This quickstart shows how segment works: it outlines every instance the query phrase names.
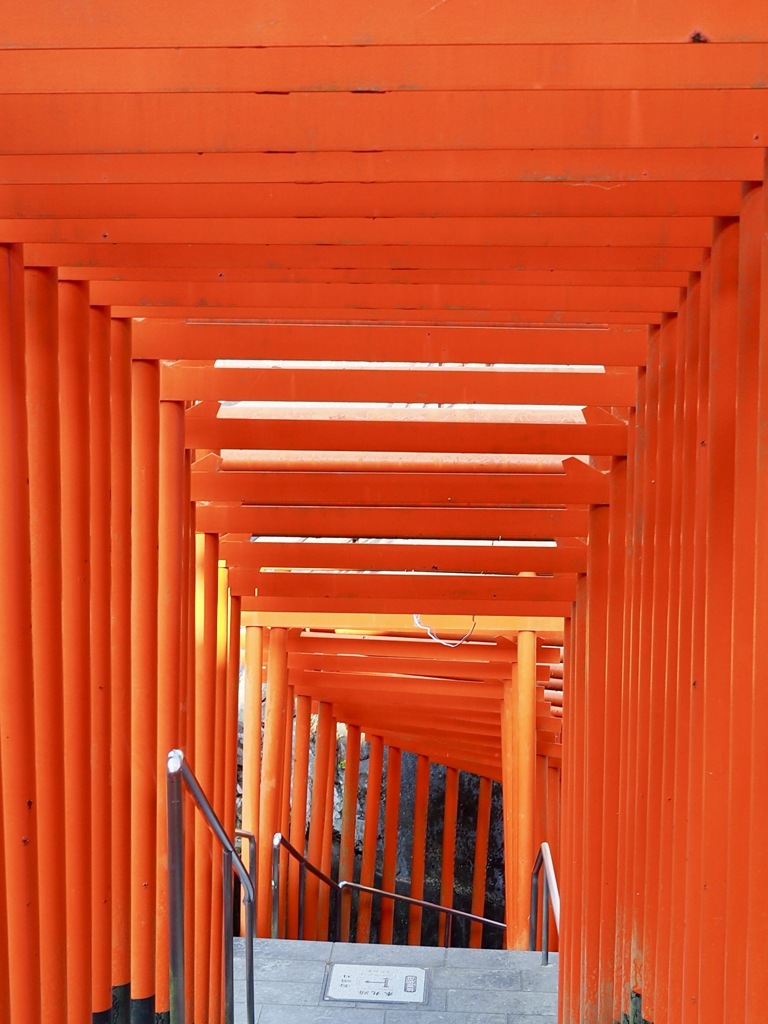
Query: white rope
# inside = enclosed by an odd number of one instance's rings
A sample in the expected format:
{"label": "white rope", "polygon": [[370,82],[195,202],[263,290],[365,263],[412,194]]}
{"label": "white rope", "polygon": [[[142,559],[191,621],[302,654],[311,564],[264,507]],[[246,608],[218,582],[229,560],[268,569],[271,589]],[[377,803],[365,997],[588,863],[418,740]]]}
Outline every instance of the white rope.
{"label": "white rope", "polygon": [[473,615],[471,628],[461,639],[453,641],[442,639],[435,634],[429,626],[423,624],[418,614],[413,615],[414,624],[425,631],[431,639],[444,646],[451,648],[455,648],[460,646],[466,642],[472,635],[476,626],[476,622]]}

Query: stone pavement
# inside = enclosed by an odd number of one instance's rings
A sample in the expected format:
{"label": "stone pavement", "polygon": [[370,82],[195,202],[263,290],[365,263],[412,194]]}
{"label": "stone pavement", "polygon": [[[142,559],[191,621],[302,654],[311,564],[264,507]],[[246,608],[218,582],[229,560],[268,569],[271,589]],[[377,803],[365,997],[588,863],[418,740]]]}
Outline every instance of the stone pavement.
{"label": "stone pavement", "polygon": [[[542,967],[540,953],[510,951],[314,942],[262,939],[255,942],[255,995],[257,1024],[557,1024],[557,954],[550,955],[550,966]],[[327,976],[333,963],[415,967],[426,968],[426,1001],[425,1005],[328,1001],[324,998]],[[235,1024],[246,1024],[244,939],[235,939]]]}

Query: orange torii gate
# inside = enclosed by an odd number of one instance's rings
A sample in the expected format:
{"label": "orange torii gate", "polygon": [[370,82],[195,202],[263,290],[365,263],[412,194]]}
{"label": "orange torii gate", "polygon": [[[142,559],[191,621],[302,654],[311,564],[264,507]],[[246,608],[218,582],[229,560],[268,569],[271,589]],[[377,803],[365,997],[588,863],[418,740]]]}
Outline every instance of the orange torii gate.
{"label": "orange torii gate", "polygon": [[[460,769],[483,775],[479,819],[489,815],[490,779],[501,779],[536,836],[559,826],[563,899],[560,1017],[562,1022],[757,1020],[766,980],[768,829],[763,808],[765,694],[757,645],[765,621],[766,205],[768,14],[751,1],[546,8],[396,0],[388,5],[232,0],[224,14],[204,4],[75,3],[6,4],[0,60],[0,444],[0,517],[7,561],[0,585],[0,1022],[103,1023],[113,1015],[142,1024],[168,1012],[164,765],[168,749],[183,745],[230,834],[233,829],[241,627],[245,627],[248,686],[260,696],[266,652],[268,705],[263,750],[252,700],[246,713],[244,817],[262,832],[304,824],[284,797],[291,764],[303,780],[311,710],[319,710],[322,776],[310,809],[312,854],[328,858],[327,797],[335,720],[349,723],[351,793],[360,734],[370,735],[379,772],[388,746],[394,807],[400,750],[418,754],[414,847],[422,850],[429,758],[448,765],[448,821]],[[200,822],[186,849],[195,965],[186,996],[199,1024],[222,1017],[210,838]],[[518,886],[533,851],[506,802],[508,912],[519,942],[526,912]],[[481,639],[511,672],[481,680],[494,710],[467,704],[463,654]],[[428,646],[439,689],[379,664],[375,647],[403,642]],[[544,693],[547,660],[532,639],[566,643],[560,716]],[[444,659],[413,622],[417,613],[444,637],[474,636]],[[368,670],[337,672],[342,644],[359,645]],[[527,664],[526,719],[512,682]],[[392,879],[393,828],[390,810],[384,865]],[[450,842],[446,842],[443,893],[451,895]],[[303,743],[286,743],[290,707]],[[348,797],[342,855],[350,865]]]}

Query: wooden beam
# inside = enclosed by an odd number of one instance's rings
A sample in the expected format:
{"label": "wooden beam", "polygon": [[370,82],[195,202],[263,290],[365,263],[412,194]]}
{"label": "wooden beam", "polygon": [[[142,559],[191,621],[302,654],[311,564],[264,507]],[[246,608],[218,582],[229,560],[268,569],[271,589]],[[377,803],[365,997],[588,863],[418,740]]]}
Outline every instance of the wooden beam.
{"label": "wooden beam", "polygon": [[630,369],[606,373],[568,373],[413,369],[399,370],[261,368],[257,369],[190,367],[176,364],[162,367],[161,394],[165,400],[333,402],[373,402],[470,404],[517,404],[634,406],[637,375]]}
{"label": "wooden beam", "polygon": [[570,547],[516,547],[481,545],[355,544],[252,542],[231,540],[225,536],[220,545],[221,556],[232,567],[259,569],[263,567],[330,568],[369,570],[395,570],[421,572],[542,572],[584,572],[586,568],[586,545],[581,544]]}
{"label": "wooden beam", "polygon": [[640,366],[646,364],[647,330],[639,327],[519,327],[364,324],[340,325],[289,323],[184,323],[176,319],[142,320],[133,325],[133,358],[185,359],[198,360],[223,358],[331,360],[420,361],[439,363],[459,362],[545,364],[595,364],[609,366]]}
{"label": "wooden beam", "polygon": [[443,508],[439,509],[346,507],[321,508],[280,506],[251,506],[202,504],[197,507],[197,529],[214,533],[248,533],[277,536],[366,537],[469,539],[548,539],[554,537],[586,537],[588,528],[588,512],[579,510],[549,509],[485,509]]}

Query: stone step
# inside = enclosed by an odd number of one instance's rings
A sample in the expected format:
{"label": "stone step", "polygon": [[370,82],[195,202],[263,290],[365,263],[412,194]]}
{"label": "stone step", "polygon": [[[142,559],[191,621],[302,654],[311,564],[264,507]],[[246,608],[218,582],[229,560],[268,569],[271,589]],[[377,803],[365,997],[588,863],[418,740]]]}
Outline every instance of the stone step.
{"label": "stone step", "polygon": [[[541,966],[541,953],[506,951],[259,939],[254,944],[256,1024],[555,1024],[557,1017],[557,954],[551,954],[549,966]],[[235,1024],[246,1024],[245,991],[245,940],[235,939]],[[334,965],[351,965],[352,971],[334,970],[331,992],[354,988],[359,999],[341,1000],[325,996]],[[374,969],[383,967],[395,968],[388,974]],[[423,995],[424,1002],[405,1002]],[[414,986],[418,990],[411,995],[404,994]],[[354,964],[364,968],[358,976]],[[373,997],[369,1000],[360,997],[362,993]],[[414,968],[413,975],[403,969]]]}

